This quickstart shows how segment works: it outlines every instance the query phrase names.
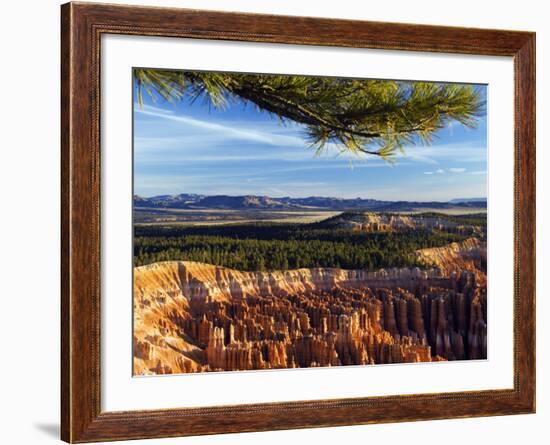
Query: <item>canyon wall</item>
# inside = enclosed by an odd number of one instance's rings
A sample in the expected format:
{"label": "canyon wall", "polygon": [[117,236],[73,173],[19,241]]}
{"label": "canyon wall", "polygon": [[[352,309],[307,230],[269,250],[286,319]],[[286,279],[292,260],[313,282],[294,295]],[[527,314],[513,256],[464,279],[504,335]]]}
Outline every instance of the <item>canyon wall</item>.
{"label": "canyon wall", "polygon": [[276,296],[309,291],[328,291],[335,287],[342,288],[375,287],[395,287],[414,288],[419,281],[428,279],[433,283],[449,284],[449,277],[444,276],[438,268],[423,270],[419,268],[404,268],[382,269],[377,271],[347,270],[336,268],[317,268],[267,272],[243,272],[218,266],[186,261],[171,261],[155,263],[135,268],[134,279],[134,292],[138,299],[185,296],[187,300],[227,301],[252,296]]}
{"label": "canyon wall", "polygon": [[[486,282],[484,272],[476,268],[475,250],[483,251],[484,245],[471,243],[418,254],[435,266],[431,269],[392,269],[373,272],[324,268],[268,272],[243,272],[195,262],[165,262],[134,268],[134,374],[156,374],[235,370],[373,364],[486,358]],[[451,268],[452,261],[461,264]]]}
{"label": "canyon wall", "polygon": [[460,243],[452,243],[446,246],[441,247],[421,249],[415,252],[418,260],[425,264],[440,270],[442,275],[446,276],[450,276],[454,273],[458,273],[465,270],[473,272],[476,276],[478,282],[481,286],[486,284],[486,274],[487,254],[486,243],[472,237]]}

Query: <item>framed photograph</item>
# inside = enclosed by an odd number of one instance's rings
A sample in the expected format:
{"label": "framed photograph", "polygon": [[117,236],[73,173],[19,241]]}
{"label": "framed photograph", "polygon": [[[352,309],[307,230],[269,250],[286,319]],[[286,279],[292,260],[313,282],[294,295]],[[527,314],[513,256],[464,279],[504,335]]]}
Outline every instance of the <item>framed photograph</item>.
{"label": "framed photograph", "polygon": [[535,33],[144,7],[70,3],[62,5],[62,429],[62,439],[70,443],[451,418],[533,413],[535,405]]}

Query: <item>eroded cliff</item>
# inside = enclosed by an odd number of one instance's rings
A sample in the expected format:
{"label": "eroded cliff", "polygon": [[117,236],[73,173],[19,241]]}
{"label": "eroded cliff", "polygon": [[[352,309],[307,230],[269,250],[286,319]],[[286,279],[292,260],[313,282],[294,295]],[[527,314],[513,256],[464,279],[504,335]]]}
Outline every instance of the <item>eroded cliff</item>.
{"label": "eroded cliff", "polygon": [[436,267],[428,270],[412,269],[395,269],[370,272],[359,270],[325,269],[304,269],[270,272],[244,272],[193,262],[165,262],[134,268],[134,374],[158,374],[191,372],[369,364],[481,358],[486,357],[486,291],[483,271],[478,269],[476,260],[465,259],[477,249],[482,251],[484,246],[470,242],[463,246],[449,246],[447,250],[418,253]]}
{"label": "eroded cliff", "polygon": [[473,237],[459,243],[452,243],[446,246],[441,247],[421,249],[415,252],[418,260],[425,264],[440,270],[443,275],[450,276],[454,273],[458,273],[465,270],[475,273],[478,282],[481,286],[486,284],[486,272],[487,256],[486,243]]}

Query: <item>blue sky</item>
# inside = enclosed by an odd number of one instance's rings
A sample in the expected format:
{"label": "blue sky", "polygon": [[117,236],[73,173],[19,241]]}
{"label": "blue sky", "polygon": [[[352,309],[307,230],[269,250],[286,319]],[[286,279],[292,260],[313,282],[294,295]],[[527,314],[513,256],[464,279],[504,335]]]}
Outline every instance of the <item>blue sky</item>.
{"label": "blue sky", "polygon": [[134,193],[143,196],[185,193],[239,195],[251,194],[258,195],[302,197],[311,196],[357,197],[390,200],[444,201],[456,198],[486,197],[487,142],[486,118],[481,118],[477,129],[468,129],[456,123],[438,132],[431,145],[406,146],[404,154],[399,154],[393,165],[374,157],[340,154],[337,146],[331,146],[319,156],[309,147],[302,127],[296,124],[282,125],[276,118],[241,103],[232,103],[224,110],[218,110],[199,100],[191,103],[187,100],[171,103],[159,98],[154,100],[144,93],[144,106],[134,105]]}

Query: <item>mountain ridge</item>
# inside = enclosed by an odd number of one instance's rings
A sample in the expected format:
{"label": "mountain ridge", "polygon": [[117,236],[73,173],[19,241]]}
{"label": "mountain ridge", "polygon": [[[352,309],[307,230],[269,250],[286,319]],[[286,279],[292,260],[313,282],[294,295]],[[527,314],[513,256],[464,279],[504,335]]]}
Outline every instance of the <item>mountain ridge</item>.
{"label": "mountain ridge", "polygon": [[314,196],[300,198],[282,197],[272,197],[264,195],[212,195],[190,194],[179,194],[175,195],[160,195],[147,198],[134,194],[134,208],[160,208],[185,209],[262,210],[368,210],[381,212],[386,211],[410,211],[420,208],[442,209],[461,208],[467,209],[476,208],[486,208],[487,204],[486,198],[475,198],[455,199],[448,201],[399,201],[379,200],[367,198],[342,198]]}

